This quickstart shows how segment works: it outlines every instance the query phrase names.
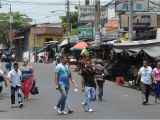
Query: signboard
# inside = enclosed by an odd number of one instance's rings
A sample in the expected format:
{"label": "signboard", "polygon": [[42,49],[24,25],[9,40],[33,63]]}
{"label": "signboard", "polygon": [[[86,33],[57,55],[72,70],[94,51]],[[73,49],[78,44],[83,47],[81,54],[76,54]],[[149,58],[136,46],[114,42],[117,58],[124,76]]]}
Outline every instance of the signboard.
{"label": "signboard", "polygon": [[[134,15],[133,20],[133,27],[136,28],[144,28],[155,27],[156,29],[157,25],[157,14],[155,13],[140,13],[142,14],[138,13],[140,14],[136,13],[138,14]],[[121,23],[121,27],[124,28],[128,28],[129,24],[129,15],[121,15],[120,19]]]}
{"label": "signboard", "polygon": [[96,34],[95,32],[95,37],[94,38],[96,43],[100,42],[100,37],[101,39],[100,34],[98,31]]}
{"label": "signboard", "polygon": [[[84,23],[95,22],[95,5],[82,5],[84,6],[79,6],[78,9],[78,19],[79,23]],[[106,23],[107,21],[108,15],[107,11],[107,7],[103,6],[101,6],[100,15],[100,22],[102,23]]]}
{"label": "signboard", "polygon": [[116,29],[107,30],[106,33],[106,38],[111,39],[117,39],[119,36],[118,28],[114,28]]}
{"label": "signboard", "polygon": [[[149,11],[149,0],[133,0],[133,10],[139,12],[145,11]],[[129,9],[127,8],[129,8],[128,4],[128,0],[116,0],[116,7],[115,5],[116,12],[128,11]]]}
{"label": "signboard", "polygon": [[91,26],[79,26],[78,29],[78,33],[80,38],[91,37],[93,36],[93,27]]}

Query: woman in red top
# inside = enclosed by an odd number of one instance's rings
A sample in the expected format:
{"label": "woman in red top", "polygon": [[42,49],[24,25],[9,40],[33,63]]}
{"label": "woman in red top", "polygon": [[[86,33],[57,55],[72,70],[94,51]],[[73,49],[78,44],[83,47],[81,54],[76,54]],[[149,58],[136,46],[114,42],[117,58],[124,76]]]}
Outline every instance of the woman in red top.
{"label": "woman in red top", "polygon": [[28,59],[26,58],[24,58],[23,63],[21,69],[20,69],[22,73],[22,77],[21,88],[24,95],[24,100],[28,100],[29,93],[31,88],[31,86],[33,82],[34,79],[35,81],[35,77],[33,67],[30,65],[28,65]]}

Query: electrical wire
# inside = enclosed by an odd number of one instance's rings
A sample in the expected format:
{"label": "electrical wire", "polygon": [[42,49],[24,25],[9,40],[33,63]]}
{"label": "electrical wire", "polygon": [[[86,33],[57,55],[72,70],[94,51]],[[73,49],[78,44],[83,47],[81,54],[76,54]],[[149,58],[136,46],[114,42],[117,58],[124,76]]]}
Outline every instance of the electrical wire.
{"label": "electrical wire", "polygon": [[[50,5],[48,6],[55,5],[65,5],[65,3],[49,3],[35,2],[31,2],[17,1],[5,0],[6,2],[15,3],[23,4],[28,5],[26,4],[33,5]],[[70,3],[72,4],[69,5],[78,5],[76,4]]]}

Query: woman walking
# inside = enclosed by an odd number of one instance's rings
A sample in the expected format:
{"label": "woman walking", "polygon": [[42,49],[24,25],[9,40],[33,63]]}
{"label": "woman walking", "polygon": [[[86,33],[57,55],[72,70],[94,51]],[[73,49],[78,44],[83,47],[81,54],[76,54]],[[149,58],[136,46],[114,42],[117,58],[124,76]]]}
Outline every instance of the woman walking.
{"label": "woman walking", "polygon": [[154,83],[156,84],[156,88],[155,91],[156,89],[155,93],[156,92],[155,101],[155,102],[159,102],[157,101],[160,100],[160,62],[157,62],[157,67],[153,69],[154,81]]}
{"label": "woman walking", "polygon": [[20,70],[21,70],[22,74],[21,88],[24,96],[24,100],[28,100],[29,95],[32,83],[35,79],[34,70],[32,66],[30,65],[28,65],[28,59],[26,58],[24,58],[22,66]]}

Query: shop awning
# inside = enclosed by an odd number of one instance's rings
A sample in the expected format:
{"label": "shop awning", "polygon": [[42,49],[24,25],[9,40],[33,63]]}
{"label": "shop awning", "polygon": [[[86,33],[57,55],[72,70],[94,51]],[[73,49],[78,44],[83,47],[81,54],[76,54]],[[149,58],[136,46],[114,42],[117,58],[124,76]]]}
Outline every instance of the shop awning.
{"label": "shop awning", "polygon": [[82,41],[73,46],[70,50],[82,50],[83,48],[88,46],[89,45],[85,42]]}
{"label": "shop awning", "polygon": [[69,43],[68,39],[65,39],[61,42],[60,47],[61,47],[68,44]]}
{"label": "shop awning", "polygon": [[122,46],[113,46],[113,48],[114,52],[119,53],[124,52],[124,51],[128,53],[129,55],[133,55],[137,54],[141,51],[142,51],[149,55],[150,56],[155,58],[156,57],[160,57],[160,51],[159,53],[160,47],[160,41],[155,43],[154,44],[154,40],[153,43],[147,44],[142,44],[144,45],[138,44],[140,45],[124,46],[126,45]]}

